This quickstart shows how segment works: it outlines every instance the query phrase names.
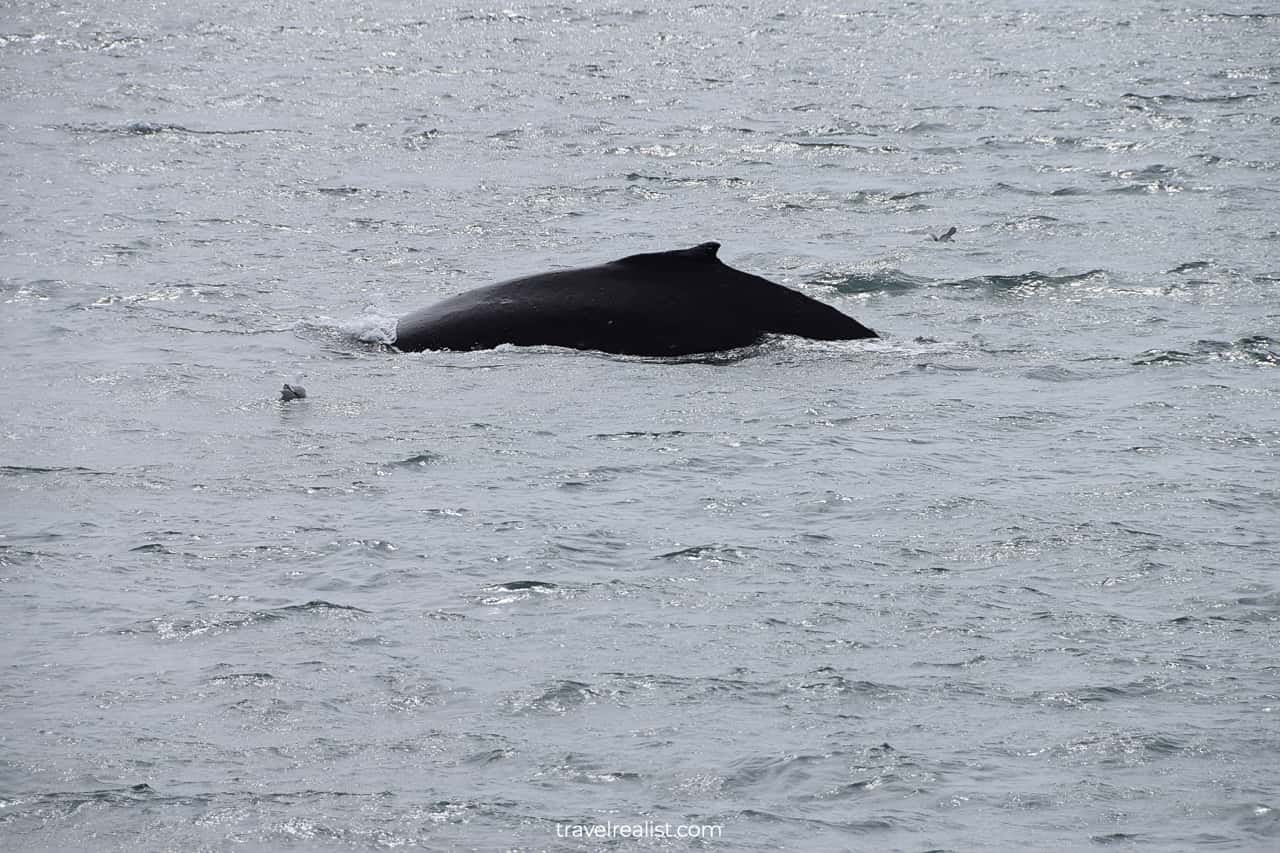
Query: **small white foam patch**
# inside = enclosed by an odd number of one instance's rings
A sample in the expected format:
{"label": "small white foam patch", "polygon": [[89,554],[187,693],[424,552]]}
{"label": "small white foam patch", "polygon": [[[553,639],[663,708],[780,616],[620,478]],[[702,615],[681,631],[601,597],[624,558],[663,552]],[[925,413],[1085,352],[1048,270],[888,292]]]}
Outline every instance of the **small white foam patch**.
{"label": "small white foam patch", "polygon": [[296,329],[311,329],[352,339],[365,343],[391,345],[396,339],[397,317],[380,314],[372,309],[366,309],[365,313],[351,319],[343,320],[322,316],[297,321],[294,325]]}
{"label": "small white foam patch", "polygon": [[340,324],[338,328],[342,333],[365,343],[390,345],[394,343],[397,337],[397,329],[398,319],[393,316],[387,316],[370,309],[366,309],[365,313],[353,319]]}

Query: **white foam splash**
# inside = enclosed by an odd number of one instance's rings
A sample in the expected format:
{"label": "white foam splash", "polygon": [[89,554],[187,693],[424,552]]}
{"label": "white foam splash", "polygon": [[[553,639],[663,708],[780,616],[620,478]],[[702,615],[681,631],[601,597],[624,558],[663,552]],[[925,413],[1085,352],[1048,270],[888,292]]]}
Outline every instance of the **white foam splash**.
{"label": "white foam splash", "polygon": [[344,320],[323,316],[300,320],[295,323],[295,328],[306,329],[313,329],[335,334],[364,343],[390,345],[396,341],[397,317],[382,314],[371,308],[367,308],[364,313],[356,317]]}
{"label": "white foam splash", "polygon": [[372,309],[366,309],[365,313],[340,325],[339,329],[345,334],[365,343],[390,345],[394,343],[397,337],[397,329],[398,319],[393,316],[388,316],[378,313]]}

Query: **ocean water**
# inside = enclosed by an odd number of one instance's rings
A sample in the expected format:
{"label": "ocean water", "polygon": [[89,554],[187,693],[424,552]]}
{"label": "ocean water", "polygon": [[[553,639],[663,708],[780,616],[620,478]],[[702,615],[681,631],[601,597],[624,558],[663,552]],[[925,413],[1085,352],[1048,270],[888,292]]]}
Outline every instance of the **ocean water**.
{"label": "ocean water", "polygon": [[[0,849],[13,850],[1274,850],[1280,842],[1280,485],[1280,15],[1269,2],[662,3],[547,4],[118,2],[32,0],[0,10]],[[777,338],[736,353],[667,362],[545,348],[405,355],[390,349],[396,315],[500,278],[711,241],[727,263],[805,291],[881,331],[881,341],[829,343]],[[305,385],[306,399],[280,402],[282,383]]]}

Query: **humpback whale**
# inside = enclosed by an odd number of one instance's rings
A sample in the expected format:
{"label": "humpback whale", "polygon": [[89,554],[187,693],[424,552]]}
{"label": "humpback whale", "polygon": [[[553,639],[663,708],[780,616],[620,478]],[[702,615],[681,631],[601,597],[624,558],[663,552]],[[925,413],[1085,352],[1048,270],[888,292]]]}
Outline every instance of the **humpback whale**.
{"label": "humpback whale", "polygon": [[508,280],[463,293],[399,318],[394,346],[403,351],[488,349],[504,344],[524,346],[547,345],[635,356],[684,356],[749,346],[769,334],[792,335],[827,341],[878,337],[875,332],[836,309],[799,292],[724,264],[717,258],[719,243],[709,242],[688,249],[633,255],[592,267],[554,271]]}

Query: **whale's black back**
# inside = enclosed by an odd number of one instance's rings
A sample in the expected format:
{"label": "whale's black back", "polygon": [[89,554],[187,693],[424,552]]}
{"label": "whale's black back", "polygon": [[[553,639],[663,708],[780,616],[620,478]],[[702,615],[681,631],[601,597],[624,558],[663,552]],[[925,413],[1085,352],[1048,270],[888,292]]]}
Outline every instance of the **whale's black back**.
{"label": "whale's black back", "polygon": [[716,256],[718,243],[707,243],[690,249],[635,255],[594,267],[551,272],[507,281],[469,291],[404,317],[399,321],[395,346],[406,351],[430,349],[470,350],[491,348],[502,344],[558,346],[644,356],[672,356],[719,351],[749,345],[770,332],[830,340],[876,337],[873,331],[835,309],[798,292],[724,265]]}

